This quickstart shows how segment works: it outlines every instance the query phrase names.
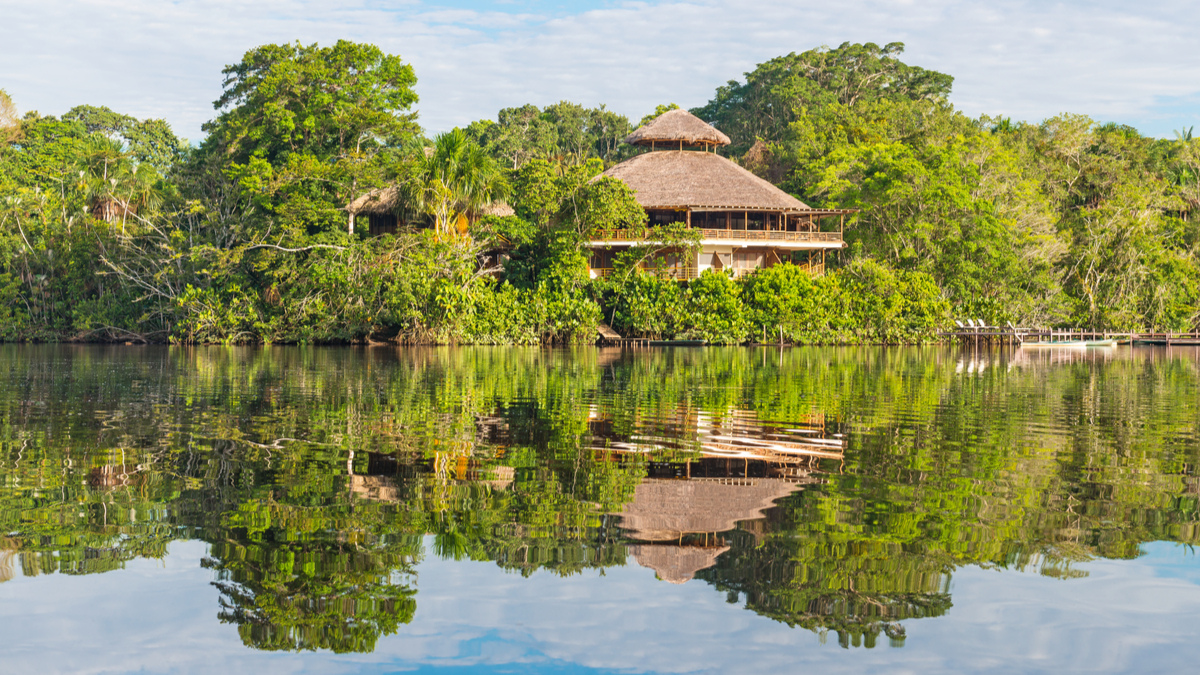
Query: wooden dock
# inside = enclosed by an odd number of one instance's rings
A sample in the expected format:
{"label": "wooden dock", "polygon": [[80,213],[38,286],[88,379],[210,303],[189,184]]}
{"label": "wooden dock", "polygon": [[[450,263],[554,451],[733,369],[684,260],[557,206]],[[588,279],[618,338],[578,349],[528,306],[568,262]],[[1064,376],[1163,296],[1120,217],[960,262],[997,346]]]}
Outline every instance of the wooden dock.
{"label": "wooden dock", "polygon": [[1140,333],[1134,332],[1100,331],[1078,328],[1042,328],[1020,327],[1009,324],[1004,326],[984,325],[965,325],[939,335],[944,338],[978,346],[993,345],[1012,345],[1033,344],[1046,345],[1062,343],[1066,346],[1074,346],[1080,343],[1108,341],[1115,341],[1119,344],[1177,346],[1200,346],[1200,332]]}

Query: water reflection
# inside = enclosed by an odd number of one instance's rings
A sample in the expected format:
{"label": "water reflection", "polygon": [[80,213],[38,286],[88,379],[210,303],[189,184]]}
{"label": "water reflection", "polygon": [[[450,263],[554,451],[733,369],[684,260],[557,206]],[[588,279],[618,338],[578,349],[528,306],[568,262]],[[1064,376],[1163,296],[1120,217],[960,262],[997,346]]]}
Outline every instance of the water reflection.
{"label": "water reflection", "polygon": [[562,575],[637,563],[670,583],[698,582],[772,620],[835,635],[842,646],[902,645],[914,618],[943,616],[951,609],[950,576],[965,564],[1030,570],[1071,583],[1084,559],[1134,557],[1148,540],[1196,542],[1200,485],[1200,359],[1195,348],[1052,352],[849,349],[748,350],[330,349],[212,349],[3,346],[0,360],[0,583],[20,575],[107,573],[135,558],[162,558],[173,539],[203,539],[218,596],[215,618],[235,626],[244,644],[261,649],[367,651],[414,620],[420,595],[415,570],[426,557],[490,562],[527,576],[539,571]]}

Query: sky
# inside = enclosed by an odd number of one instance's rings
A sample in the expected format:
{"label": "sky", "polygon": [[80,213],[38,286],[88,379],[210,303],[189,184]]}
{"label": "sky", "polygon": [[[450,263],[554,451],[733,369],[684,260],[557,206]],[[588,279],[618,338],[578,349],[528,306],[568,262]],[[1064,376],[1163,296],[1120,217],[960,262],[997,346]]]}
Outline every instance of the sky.
{"label": "sky", "polygon": [[904,62],[954,75],[953,104],[971,116],[988,114],[1035,122],[1065,112],[1086,114],[1099,121],[1129,124],[1152,136],[1166,137],[1200,122],[1200,16],[1191,2],[1000,0],[695,0],[689,1],[415,0],[0,0],[0,83],[21,110],[58,115],[79,104],[102,105],[139,118],[165,118],[179,135],[198,142],[222,87],[221,69],[258,44],[296,41],[329,45],[340,39],[374,43],[415,66],[420,124],[431,134],[495,115],[500,108],[568,100],[591,107],[601,104],[636,121],[663,102],[692,108],[708,102],[717,87],[776,56],[846,42],[905,43]]}

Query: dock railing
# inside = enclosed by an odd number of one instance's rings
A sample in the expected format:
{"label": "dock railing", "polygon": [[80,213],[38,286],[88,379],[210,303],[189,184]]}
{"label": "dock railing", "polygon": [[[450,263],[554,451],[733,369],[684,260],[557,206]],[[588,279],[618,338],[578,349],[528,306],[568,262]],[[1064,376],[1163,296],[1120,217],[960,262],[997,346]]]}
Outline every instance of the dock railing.
{"label": "dock railing", "polygon": [[1101,331],[1083,328],[1058,328],[1022,327],[1011,325],[989,325],[973,322],[966,325],[960,325],[955,329],[941,333],[941,337],[979,344],[1013,344],[1116,340],[1120,343],[1151,345],[1191,345],[1200,346],[1200,332],[1143,333],[1127,331]]}

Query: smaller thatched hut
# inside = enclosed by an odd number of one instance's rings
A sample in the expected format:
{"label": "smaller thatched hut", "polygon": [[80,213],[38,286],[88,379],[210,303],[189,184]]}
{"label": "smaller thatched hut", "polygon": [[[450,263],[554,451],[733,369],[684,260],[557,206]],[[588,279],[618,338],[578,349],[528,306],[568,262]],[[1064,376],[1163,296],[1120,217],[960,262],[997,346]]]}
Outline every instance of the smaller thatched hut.
{"label": "smaller thatched hut", "polygon": [[[401,226],[429,227],[428,217],[409,208],[399,188],[394,186],[371,190],[347,204],[346,210],[349,214],[351,232],[359,216],[368,216],[368,236],[377,236],[387,233],[395,233]],[[511,206],[502,201],[496,201],[485,205],[476,211],[467,212],[468,221],[473,221],[486,216],[511,216],[515,213]]]}

